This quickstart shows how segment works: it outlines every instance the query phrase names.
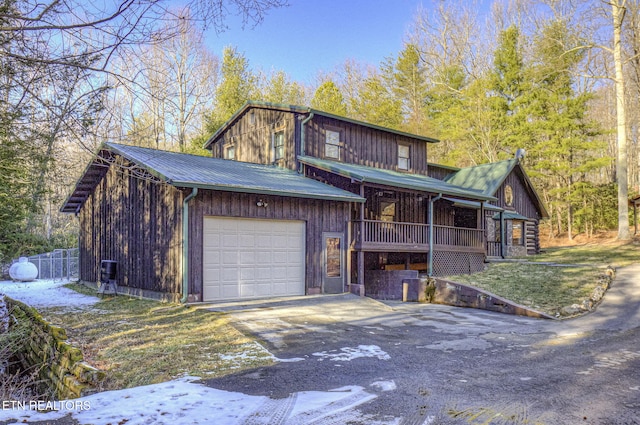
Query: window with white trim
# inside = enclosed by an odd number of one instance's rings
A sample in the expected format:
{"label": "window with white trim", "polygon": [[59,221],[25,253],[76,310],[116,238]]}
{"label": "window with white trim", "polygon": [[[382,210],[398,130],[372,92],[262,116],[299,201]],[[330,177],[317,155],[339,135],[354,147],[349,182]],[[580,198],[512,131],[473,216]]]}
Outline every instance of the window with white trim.
{"label": "window with white trim", "polygon": [[340,159],[340,132],[331,130],[325,130],[325,157],[327,158]]}
{"label": "window with white trim", "polygon": [[284,129],[273,132],[273,152],[274,162],[280,160],[284,158],[284,152],[285,148],[284,144],[285,134]]}
{"label": "window with white trim", "polygon": [[398,162],[397,167],[401,170],[410,170],[410,146],[398,144]]}
{"label": "window with white trim", "polygon": [[231,160],[235,160],[236,156],[236,149],[235,144],[229,144],[224,147],[224,159]]}

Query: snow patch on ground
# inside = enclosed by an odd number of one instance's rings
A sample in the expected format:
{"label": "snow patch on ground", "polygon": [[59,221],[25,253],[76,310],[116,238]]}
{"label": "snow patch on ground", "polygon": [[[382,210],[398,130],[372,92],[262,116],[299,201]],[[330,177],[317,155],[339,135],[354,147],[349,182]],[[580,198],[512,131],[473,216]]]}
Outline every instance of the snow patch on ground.
{"label": "snow patch on ground", "polygon": [[104,392],[66,402],[58,402],[50,413],[24,409],[19,406],[0,410],[0,421],[11,421],[15,424],[34,421],[54,420],[69,414],[81,424],[105,425],[125,422],[129,425],[145,424],[170,425],[183,423],[198,424],[216,423],[220,425],[280,423],[284,424],[319,423],[347,423],[351,421],[370,424],[379,423],[355,410],[356,407],[377,397],[358,386],[349,386],[326,391],[308,391],[296,393],[285,399],[276,399],[214,389],[197,382],[197,377],[185,377],[168,382],[116,391]]}
{"label": "snow patch on ground", "polygon": [[[352,423],[364,423],[372,425],[399,424],[400,418],[388,417],[382,422],[360,412],[357,407],[377,397],[358,386],[349,386],[327,391],[306,391],[292,394],[283,400],[215,389],[199,383],[197,377],[185,377],[173,381],[121,390],[103,392],[73,400],[52,402],[52,412],[37,411],[46,407],[31,403],[21,404],[8,400],[0,400],[0,422],[15,424],[55,420],[69,415],[80,424],[106,425],[125,422],[129,425],[146,424],[169,425],[186,423],[227,425],[279,423],[289,425],[306,423],[323,424]],[[39,280],[26,283],[0,282],[0,303],[4,303],[2,293],[36,308],[43,307],[87,308],[101,300],[97,297],[83,295],[63,287],[68,281]],[[361,345],[356,348],[350,348],[314,353],[318,360],[347,361],[364,357],[376,357],[382,360],[389,360],[390,356],[376,345]],[[302,361],[306,358],[279,359],[257,343],[242,353],[226,356],[231,360],[266,355],[280,362]],[[381,382],[372,384],[386,391],[395,388],[395,384]],[[276,331],[275,341],[283,342]],[[295,329],[301,333],[305,329]]]}
{"label": "snow patch on ground", "polygon": [[325,359],[332,361],[351,361],[358,358],[369,357],[375,357],[381,360],[390,360],[390,356],[379,347],[375,345],[360,345],[356,348],[351,348],[349,347],[341,348],[340,351],[334,350],[312,353],[313,356],[320,357],[318,361],[322,361]]}
{"label": "snow patch on ground", "polygon": [[380,391],[386,392],[395,390],[397,387],[394,381],[392,380],[390,381],[376,381],[369,385],[376,388]]}
{"label": "snow patch on ground", "polygon": [[0,281],[0,294],[5,294],[10,297],[36,308],[41,307],[65,307],[70,309],[81,308],[92,305],[101,300],[97,297],[81,294],[62,286],[70,282],[67,280],[38,280],[30,282],[22,282]]}

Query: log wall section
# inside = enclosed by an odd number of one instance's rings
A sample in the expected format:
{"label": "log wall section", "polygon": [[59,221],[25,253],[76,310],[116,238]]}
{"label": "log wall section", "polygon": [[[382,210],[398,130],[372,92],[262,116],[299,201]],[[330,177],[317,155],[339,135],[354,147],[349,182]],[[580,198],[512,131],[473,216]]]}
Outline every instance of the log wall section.
{"label": "log wall section", "polygon": [[80,280],[88,282],[97,282],[99,278],[101,260],[110,260],[117,261],[117,282],[119,286],[135,289],[133,293],[149,291],[173,295],[181,293],[181,279],[182,196],[179,190],[169,185],[135,177],[126,169],[116,166],[112,166],[86,201],[79,214],[80,228],[79,248],[80,262]]}
{"label": "log wall section", "polygon": [[[320,293],[322,282],[322,232],[340,232],[347,236],[346,232],[350,211],[350,203],[320,200],[251,194],[206,190],[202,190],[190,203],[190,246],[190,286],[189,291],[191,301],[201,301],[203,285],[203,233],[204,217],[212,216],[282,220],[302,220],[306,222],[306,294]],[[259,207],[255,204],[259,198],[269,203],[267,208]]]}

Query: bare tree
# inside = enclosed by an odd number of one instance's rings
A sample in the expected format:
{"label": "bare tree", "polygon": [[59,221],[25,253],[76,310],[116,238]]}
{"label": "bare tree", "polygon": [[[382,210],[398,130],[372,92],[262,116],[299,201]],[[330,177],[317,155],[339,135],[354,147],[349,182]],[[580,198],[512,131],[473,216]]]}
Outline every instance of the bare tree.
{"label": "bare tree", "polygon": [[[0,215],[0,246],[11,251],[21,243],[15,238],[25,232],[29,222],[34,234],[52,234],[47,226],[36,226],[40,219],[34,219],[34,214],[43,210],[49,194],[62,192],[52,185],[57,163],[66,168],[68,163],[62,155],[76,153],[77,149],[66,149],[71,142],[81,150],[94,151],[101,125],[106,124],[105,128],[113,128],[116,122],[101,110],[109,89],[134,83],[135,79],[126,78],[112,67],[116,59],[143,45],[156,45],[180,35],[185,20],[192,20],[204,28],[224,29],[224,21],[229,14],[240,14],[245,25],[256,25],[270,9],[284,5],[286,0],[190,0],[183,9],[174,9],[171,0],[107,0],[95,2],[80,0],[6,0],[0,9],[0,118],[2,130],[0,136],[0,197],[8,196],[14,200]],[[175,90],[177,104],[184,114],[176,114],[177,143],[184,141],[189,121],[198,111],[188,108],[195,95],[185,92],[188,85],[184,80],[175,79],[183,88]],[[60,168],[66,176],[75,172]],[[14,253],[0,252],[0,258]],[[45,224],[53,221],[45,217]]]}
{"label": "bare tree", "polygon": [[627,141],[627,127],[625,97],[625,77],[623,71],[622,42],[622,29],[626,11],[626,0],[611,0],[609,3],[611,7],[613,22],[613,54],[615,70],[615,75],[614,79],[616,92],[617,132],[617,163],[618,201],[618,239],[622,240],[626,240],[630,239],[628,208],[628,204]]}

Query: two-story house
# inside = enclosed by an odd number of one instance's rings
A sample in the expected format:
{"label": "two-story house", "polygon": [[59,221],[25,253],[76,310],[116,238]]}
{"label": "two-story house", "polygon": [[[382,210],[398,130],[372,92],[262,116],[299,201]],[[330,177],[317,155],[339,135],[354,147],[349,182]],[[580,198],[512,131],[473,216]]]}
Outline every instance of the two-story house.
{"label": "two-story house", "polygon": [[537,251],[537,221],[547,215],[518,159],[466,169],[440,166],[428,163],[428,147],[437,140],[380,127],[304,107],[248,102],[204,144],[213,154],[209,158],[108,143],[101,148],[61,210],[78,214],[80,222],[81,281],[97,282],[101,259],[117,261],[119,291],[195,302],[290,295],[353,292],[366,294],[368,277],[382,273],[391,277],[399,271],[412,270],[432,276],[481,271],[487,256],[519,255]]}

